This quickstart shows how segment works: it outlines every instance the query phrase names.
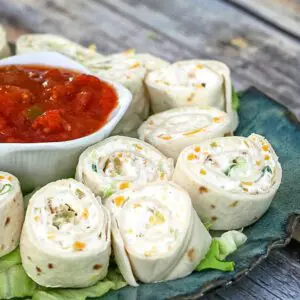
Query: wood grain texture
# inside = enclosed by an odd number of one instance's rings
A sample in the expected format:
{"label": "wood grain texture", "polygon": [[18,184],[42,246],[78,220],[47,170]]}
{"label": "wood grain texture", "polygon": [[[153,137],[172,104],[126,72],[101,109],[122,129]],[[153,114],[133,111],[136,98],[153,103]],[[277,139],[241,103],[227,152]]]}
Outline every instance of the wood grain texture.
{"label": "wood grain texture", "polygon": [[300,38],[300,0],[226,0],[233,3],[234,3],[247,10],[251,12],[281,29],[289,33],[297,38]]}
{"label": "wood grain texture", "polygon": [[298,80],[300,76],[300,44],[294,40],[256,20],[224,2],[215,0],[166,1],[156,0],[115,0],[89,1],[73,0],[71,6],[68,0],[39,1],[29,0],[0,0],[0,16],[12,24],[20,25],[28,31],[58,33],[83,44],[96,43],[100,52],[110,53],[134,47],[141,51],[147,51],[172,61],[197,57],[219,59],[225,62],[231,67],[234,81],[238,88],[245,88],[252,85],[289,107],[300,120],[300,86]]}
{"label": "wood grain texture", "polygon": [[298,242],[293,241],[286,248],[278,250],[274,250],[268,258],[256,267],[256,268],[240,281],[236,284],[230,287],[218,290],[213,294],[200,298],[204,300],[224,300],[230,299],[241,300],[274,299],[295,300],[299,299],[300,291],[300,247]]}

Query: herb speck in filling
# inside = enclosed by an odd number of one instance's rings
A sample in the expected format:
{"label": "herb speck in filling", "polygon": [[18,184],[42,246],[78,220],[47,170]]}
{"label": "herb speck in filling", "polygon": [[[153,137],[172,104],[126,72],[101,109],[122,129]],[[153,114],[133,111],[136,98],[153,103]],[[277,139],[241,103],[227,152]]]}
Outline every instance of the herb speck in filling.
{"label": "herb speck in filling", "polygon": [[59,206],[55,215],[54,215],[52,223],[54,227],[55,227],[59,230],[64,224],[71,223],[77,224],[76,222],[76,218],[77,214],[74,209],[71,208],[71,206],[65,203],[60,205]]}

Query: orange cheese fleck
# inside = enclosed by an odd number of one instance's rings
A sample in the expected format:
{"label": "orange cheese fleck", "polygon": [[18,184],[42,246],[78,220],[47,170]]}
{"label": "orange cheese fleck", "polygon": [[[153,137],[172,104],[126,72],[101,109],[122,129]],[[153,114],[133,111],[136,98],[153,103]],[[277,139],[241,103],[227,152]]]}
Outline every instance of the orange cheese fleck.
{"label": "orange cheese fleck", "polygon": [[190,153],[187,157],[188,160],[193,160],[198,157],[193,153]]}
{"label": "orange cheese fleck", "polygon": [[259,166],[261,165],[261,161],[256,161],[256,165]]}
{"label": "orange cheese fleck", "polygon": [[159,139],[160,138],[164,140],[170,140],[173,138],[171,136],[167,135],[159,135]]}
{"label": "orange cheese fleck", "polygon": [[5,176],[0,175],[0,180],[5,179]]}
{"label": "orange cheese fleck", "polygon": [[203,69],[205,67],[201,64],[197,64],[196,67],[199,69]]}
{"label": "orange cheese fleck", "polygon": [[208,174],[207,173],[205,169],[201,169],[200,172],[200,174],[204,175]]}
{"label": "orange cheese fleck", "polygon": [[200,152],[201,150],[202,149],[198,146],[197,145],[194,149],[195,152]]}
{"label": "orange cheese fleck", "polygon": [[265,145],[262,146],[262,148],[264,151],[268,151],[269,150],[269,146],[265,144]]}
{"label": "orange cheese fleck", "polygon": [[37,223],[38,222],[40,221],[40,217],[39,216],[35,216],[34,219]]}
{"label": "orange cheese fleck", "polygon": [[251,182],[241,181],[241,183],[244,185],[251,186],[254,184]]}
{"label": "orange cheese fleck", "polygon": [[269,160],[270,158],[270,156],[269,155],[265,155],[264,158],[265,160]]}
{"label": "orange cheese fleck", "polygon": [[87,208],[84,208],[82,215],[83,220],[84,219],[88,219],[89,215],[89,212]]}
{"label": "orange cheese fleck", "polygon": [[127,189],[129,187],[129,183],[128,182],[124,182],[120,184],[119,189],[122,190]]}
{"label": "orange cheese fleck", "polygon": [[13,180],[12,176],[8,176],[8,180],[11,181]]}
{"label": "orange cheese fleck", "polygon": [[78,241],[77,241],[73,243],[73,249],[76,251],[80,251],[84,250],[84,249],[86,246],[86,244],[82,242]]}
{"label": "orange cheese fleck", "polygon": [[218,117],[215,117],[212,119],[213,123],[218,123],[222,121],[222,118]]}
{"label": "orange cheese fleck", "polygon": [[117,196],[114,200],[115,205],[118,207],[119,207],[124,203],[125,199],[125,197],[123,196]]}
{"label": "orange cheese fleck", "polygon": [[187,136],[195,134],[200,132],[203,131],[203,128],[200,128],[198,129],[184,133],[182,134],[185,136]]}
{"label": "orange cheese fleck", "polygon": [[130,65],[130,69],[134,69],[135,68],[140,67],[141,64],[138,62],[137,62],[131,66]]}

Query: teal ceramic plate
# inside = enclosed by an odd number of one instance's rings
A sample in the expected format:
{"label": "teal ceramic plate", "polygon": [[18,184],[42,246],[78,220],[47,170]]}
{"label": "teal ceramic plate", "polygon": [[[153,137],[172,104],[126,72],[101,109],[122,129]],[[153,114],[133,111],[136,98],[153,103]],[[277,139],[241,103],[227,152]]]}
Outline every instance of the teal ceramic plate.
{"label": "teal ceramic plate", "polygon": [[227,258],[236,261],[236,268],[234,272],[227,273],[211,270],[199,272],[195,272],[186,278],[157,284],[143,284],[136,288],[126,287],[115,292],[110,292],[100,299],[106,300],[129,299],[157,300],[170,298],[179,299],[196,299],[214,289],[229,285],[244,276],[253,268],[266,257],[271,249],[284,246],[290,241],[292,232],[300,216],[300,186],[299,182],[300,174],[300,127],[290,113],[283,107],[255,89],[251,89],[242,94],[239,113],[240,123],[236,135],[247,136],[254,132],[263,135],[270,141],[278,155],[283,168],[283,180],[279,190],[270,208],[260,221],[249,227],[244,231],[248,238],[247,243],[236,251],[232,256]]}

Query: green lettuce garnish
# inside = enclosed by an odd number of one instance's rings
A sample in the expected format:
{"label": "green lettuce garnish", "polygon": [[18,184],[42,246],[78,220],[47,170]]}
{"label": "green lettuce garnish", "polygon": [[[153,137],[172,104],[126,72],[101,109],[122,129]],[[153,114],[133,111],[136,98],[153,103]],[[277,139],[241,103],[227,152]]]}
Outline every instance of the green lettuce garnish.
{"label": "green lettuce garnish", "polygon": [[241,232],[239,231],[233,230],[223,233],[220,238],[216,238],[219,244],[220,254],[219,256],[221,260],[225,259],[228,255],[236,251],[238,247],[239,247],[244,244],[247,240],[247,236]]}
{"label": "green lettuce garnish", "polygon": [[6,255],[0,259],[0,299],[10,299],[16,297],[21,297],[32,296],[37,286],[35,282],[34,282],[28,277],[23,268],[21,263],[21,259],[19,249],[17,249],[10,253]]}
{"label": "green lettuce garnish", "polygon": [[224,271],[229,271],[229,272],[234,270],[234,262],[232,261],[222,261],[220,258],[220,247],[219,242],[215,239],[213,239],[209,250],[205,257],[199,264],[196,268],[195,270],[197,271],[201,271],[207,269],[214,269]]}
{"label": "green lettuce garnish", "polygon": [[10,253],[4,256],[0,259],[0,273],[2,273],[6,271],[10,268],[15,265],[21,264],[21,260],[19,248],[17,248],[17,249]]}
{"label": "green lettuce garnish", "polygon": [[108,274],[105,279],[90,287],[78,289],[55,289],[45,288],[39,287],[33,295],[32,300],[84,300],[89,297],[99,297],[105,294],[110,290],[117,290],[127,285],[124,280],[120,274],[115,270],[110,269]]}
{"label": "green lettuce garnish", "polygon": [[237,92],[235,90],[233,86],[232,87],[232,108],[237,111],[239,109],[240,103],[239,97]]}
{"label": "green lettuce garnish", "polygon": [[223,261],[227,256],[237,250],[237,248],[246,242],[247,238],[242,232],[233,230],[226,232],[219,237],[213,239],[209,250],[205,257],[199,264],[195,270],[200,271],[207,269],[214,269],[222,271],[229,271],[229,272],[234,270],[235,263],[232,261]]}
{"label": "green lettuce garnish", "polygon": [[77,289],[44,288],[38,285],[28,277],[23,268],[21,263],[21,259],[19,249],[17,249],[0,259],[0,299],[9,299],[17,297],[32,297],[32,300],[84,300],[89,297],[99,297],[111,290],[117,290],[127,285],[122,276],[116,268],[110,268],[106,277],[93,286],[85,288]]}
{"label": "green lettuce garnish", "polygon": [[13,187],[11,184],[4,184],[2,188],[0,190],[0,195],[1,195],[5,194],[11,191]]}

